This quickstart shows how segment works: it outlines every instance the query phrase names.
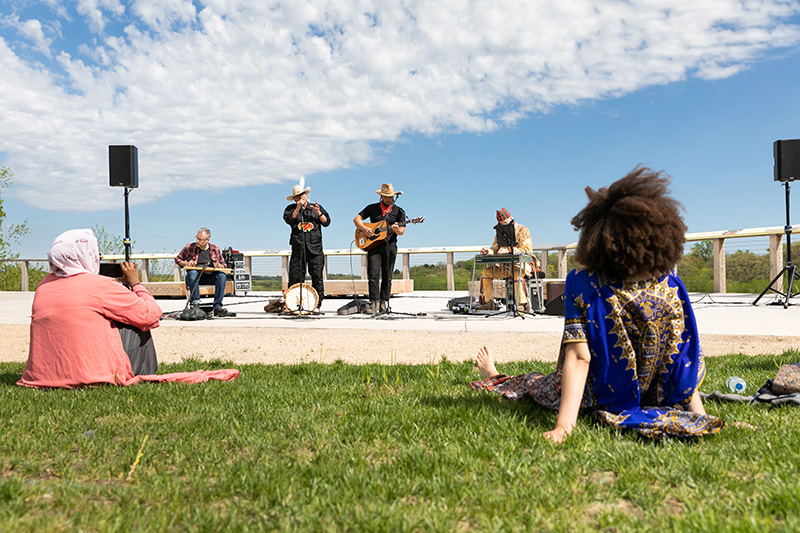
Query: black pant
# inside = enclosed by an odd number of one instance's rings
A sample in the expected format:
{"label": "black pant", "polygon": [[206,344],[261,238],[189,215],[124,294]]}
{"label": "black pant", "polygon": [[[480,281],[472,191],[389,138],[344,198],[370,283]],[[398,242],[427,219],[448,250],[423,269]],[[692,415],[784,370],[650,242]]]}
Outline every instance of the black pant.
{"label": "black pant", "polygon": [[155,348],[150,331],[143,331],[134,326],[115,322],[120,335],[124,350],[128,356],[130,361],[132,370],[134,375],[140,375],[155,374],[158,366]]}
{"label": "black pant", "polygon": [[303,261],[305,258],[305,265],[311,277],[312,282],[312,286],[318,294],[318,300],[320,304],[324,297],[323,268],[324,270],[324,254],[313,254],[306,250],[303,259],[303,249],[299,247],[293,247],[289,263],[289,287],[304,281],[306,272],[306,268],[304,268]]}
{"label": "black pant", "polygon": [[[369,294],[370,301],[377,301],[380,293],[380,300],[389,301],[391,294],[391,288],[392,278],[397,252],[397,248],[395,244],[384,244],[378,246],[367,252],[367,267]],[[381,280],[380,285],[380,292],[379,290],[379,280]]]}

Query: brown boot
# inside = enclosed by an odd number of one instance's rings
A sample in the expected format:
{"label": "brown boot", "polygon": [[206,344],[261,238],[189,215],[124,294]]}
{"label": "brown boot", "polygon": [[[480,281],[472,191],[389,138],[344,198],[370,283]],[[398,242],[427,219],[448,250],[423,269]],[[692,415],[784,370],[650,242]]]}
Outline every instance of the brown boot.
{"label": "brown boot", "polygon": [[365,313],[373,315],[378,313],[379,309],[379,305],[378,301],[369,301],[371,302],[367,305]]}
{"label": "brown boot", "polygon": [[381,300],[380,303],[379,311],[382,313],[385,312],[387,312],[388,308],[389,308],[388,301],[384,300]]}
{"label": "brown boot", "polygon": [[492,311],[496,310],[495,305],[493,300],[486,302],[477,308],[477,310],[481,310],[485,311],[487,310]]}

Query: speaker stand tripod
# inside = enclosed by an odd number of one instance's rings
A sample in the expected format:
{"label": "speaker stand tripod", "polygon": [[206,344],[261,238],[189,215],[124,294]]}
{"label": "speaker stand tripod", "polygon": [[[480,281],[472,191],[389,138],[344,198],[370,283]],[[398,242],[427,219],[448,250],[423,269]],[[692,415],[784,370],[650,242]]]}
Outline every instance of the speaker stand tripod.
{"label": "speaker stand tripod", "polygon": [[[789,299],[800,293],[792,291],[795,280],[800,280],[800,275],[797,271],[797,267],[792,262],[792,252],[791,239],[792,227],[790,223],[790,194],[789,181],[784,181],[785,191],[786,223],[784,227],[784,231],[786,236],[787,256],[787,260],[785,265],[781,271],[774,277],[770,283],[760,294],[753,303],[754,306],[769,291],[777,293],[783,300],[783,306],[785,310],[790,304]],[[785,292],[780,291],[774,287],[779,280],[786,274],[788,274],[787,279],[788,284]]]}
{"label": "speaker stand tripod", "polygon": [[406,312],[393,312],[390,305],[388,300],[386,310],[377,312],[370,317],[378,320],[393,320],[406,317],[413,317],[426,316],[425,312],[410,313]]}

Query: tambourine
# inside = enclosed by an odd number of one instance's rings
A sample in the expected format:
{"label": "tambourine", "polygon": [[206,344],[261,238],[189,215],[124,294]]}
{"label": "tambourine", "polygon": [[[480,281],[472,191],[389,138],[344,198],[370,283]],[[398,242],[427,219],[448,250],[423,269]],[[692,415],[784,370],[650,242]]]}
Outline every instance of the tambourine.
{"label": "tambourine", "polygon": [[319,298],[317,292],[311,285],[304,283],[297,283],[289,288],[284,295],[284,303],[287,313],[299,315],[309,314],[317,308],[319,302]]}

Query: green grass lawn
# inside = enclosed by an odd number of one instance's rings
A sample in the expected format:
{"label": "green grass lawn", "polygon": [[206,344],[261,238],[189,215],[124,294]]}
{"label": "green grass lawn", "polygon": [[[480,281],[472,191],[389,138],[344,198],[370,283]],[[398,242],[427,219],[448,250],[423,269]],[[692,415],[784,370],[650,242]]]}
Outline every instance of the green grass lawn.
{"label": "green grass lawn", "polygon": [[[443,362],[436,365],[355,366],[342,363],[287,366],[243,365],[238,381],[200,384],[143,384],[130,387],[40,391],[15,386],[22,364],[0,364],[0,410],[3,427],[0,442],[0,530],[107,530],[486,531],[795,531],[800,529],[800,408],[706,402],[708,412],[722,416],[729,424],[719,435],[697,441],[649,442],[632,433],[618,433],[583,417],[574,435],[561,447],[547,443],[539,434],[553,426],[556,414],[528,404],[516,404],[466,386],[478,374],[472,365]],[[791,352],[776,356],[710,358],[703,391],[722,390],[729,374],[743,377],[752,391],[775,374],[780,364],[800,360],[800,354]],[[162,365],[161,372],[228,367],[232,364],[188,361],[177,365]],[[499,365],[502,372],[550,371],[554,365],[534,362]]]}

